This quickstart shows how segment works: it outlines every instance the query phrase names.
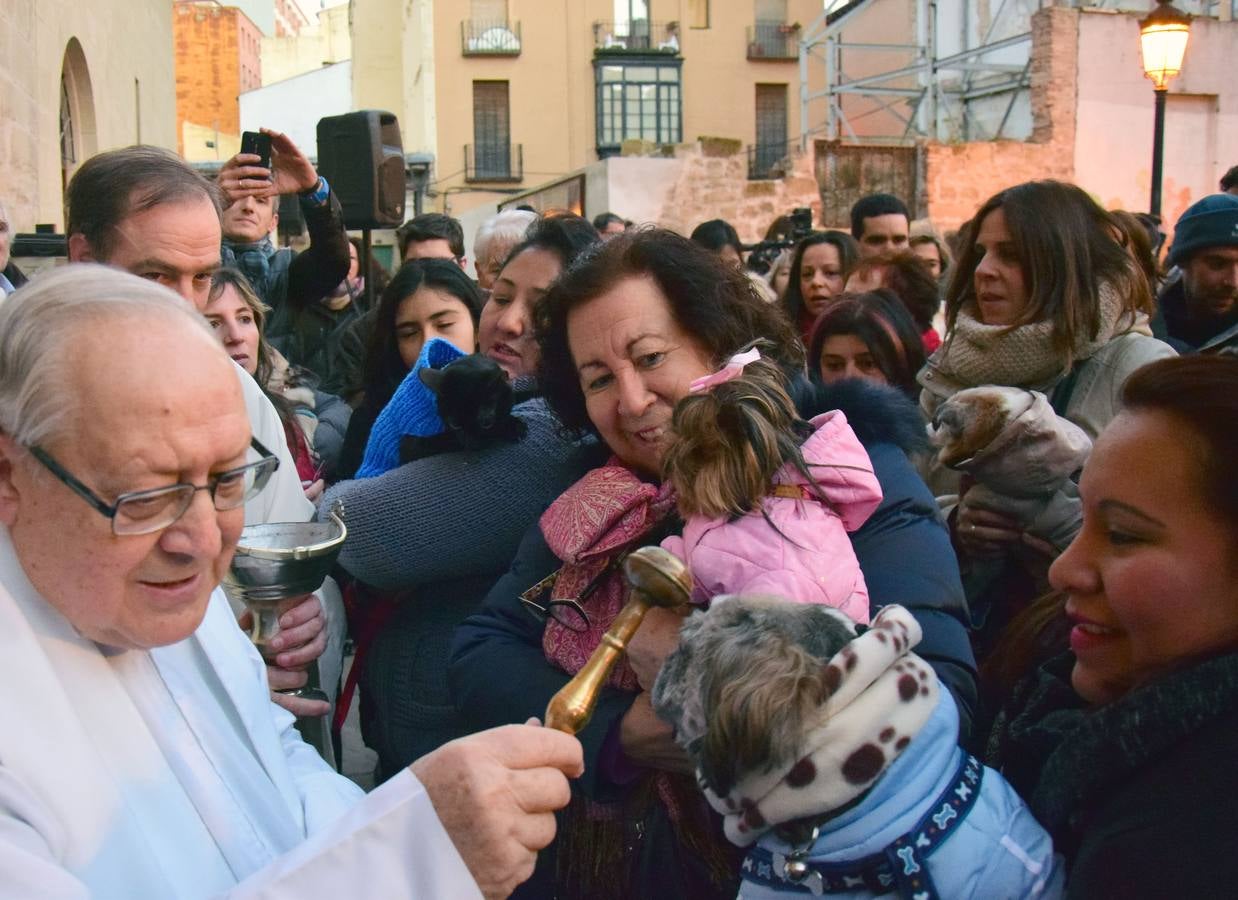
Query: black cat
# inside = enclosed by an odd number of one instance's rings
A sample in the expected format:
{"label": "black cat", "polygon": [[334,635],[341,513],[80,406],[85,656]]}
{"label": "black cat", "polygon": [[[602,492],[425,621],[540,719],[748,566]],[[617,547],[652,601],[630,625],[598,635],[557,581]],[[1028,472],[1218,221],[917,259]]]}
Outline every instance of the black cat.
{"label": "black cat", "polygon": [[525,436],[526,423],[511,414],[516,397],[502,367],[481,353],[457,359],[440,369],[424,368],[419,371],[419,378],[436,396],[439,416],[445,425],[443,433],[427,437],[406,435],[401,438],[400,451],[401,463],[456,450],[476,450],[503,442],[517,442]]}

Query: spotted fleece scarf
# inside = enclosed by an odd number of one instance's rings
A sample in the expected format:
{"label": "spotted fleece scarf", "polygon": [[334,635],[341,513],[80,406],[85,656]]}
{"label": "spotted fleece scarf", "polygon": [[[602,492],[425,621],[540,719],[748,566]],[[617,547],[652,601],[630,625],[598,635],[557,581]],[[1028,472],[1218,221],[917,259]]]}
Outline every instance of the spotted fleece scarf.
{"label": "spotted fleece scarf", "polygon": [[818,717],[807,728],[802,743],[805,753],[786,768],[745,773],[727,796],[721,798],[702,784],[708,803],[724,817],[725,834],[738,846],[750,845],[769,829],[786,822],[839,809],[865,793],[907,746],[929,719],[938,699],[937,677],[925,661],[909,651],[921,640],[921,627],[905,608],[892,604],[881,609],[865,632],[842,648],[826,665],[826,681],[832,690]]}

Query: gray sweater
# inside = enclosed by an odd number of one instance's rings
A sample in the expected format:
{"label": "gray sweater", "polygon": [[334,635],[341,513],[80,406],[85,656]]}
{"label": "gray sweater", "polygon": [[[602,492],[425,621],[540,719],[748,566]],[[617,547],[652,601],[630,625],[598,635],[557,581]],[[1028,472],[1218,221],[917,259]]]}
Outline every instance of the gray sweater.
{"label": "gray sweater", "polygon": [[337,498],[343,501],[349,533],[339,562],[359,580],[383,590],[410,589],[488,572],[498,575],[507,570],[522,535],[558,495],[579,478],[587,468],[582,446],[559,435],[557,421],[541,398],[519,404],[513,411],[527,426],[527,435],[518,443],[490,447],[479,451],[458,451],[409,462],[378,477],[341,482],[327,491],[318,509],[322,518]]}

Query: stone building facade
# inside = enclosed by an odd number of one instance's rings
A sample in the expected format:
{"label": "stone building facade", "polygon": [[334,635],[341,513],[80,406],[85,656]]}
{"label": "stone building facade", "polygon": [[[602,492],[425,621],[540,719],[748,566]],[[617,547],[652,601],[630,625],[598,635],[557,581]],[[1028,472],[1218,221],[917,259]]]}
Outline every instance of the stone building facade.
{"label": "stone building facade", "polygon": [[137,142],[175,148],[175,103],[172,47],[172,6],[165,0],[93,0],[88,5],[72,0],[3,0],[0,4],[0,186],[16,231],[29,232],[37,222],[63,228],[63,188],[81,161],[98,152]]}

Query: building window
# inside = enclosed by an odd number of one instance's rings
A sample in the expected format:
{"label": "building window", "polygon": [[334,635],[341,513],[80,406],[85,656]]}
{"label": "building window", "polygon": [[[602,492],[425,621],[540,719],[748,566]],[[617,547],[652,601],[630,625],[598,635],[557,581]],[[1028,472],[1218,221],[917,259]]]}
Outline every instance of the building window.
{"label": "building window", "polygon": [[627,23],[634,25],[642,24],[646,26],[650,19],[649,0],[614,0],[614,22],[619,23]]}
{"label": "building window", "polygon": [[[755,22],[752,44],[756,47],[755,55],[762,57],[781,58],[787,57],[788,32],[786,19],[787,11],[786,0],[755,0],[754,18]],[[754,55],[750,46],[750,56]]]}
{"label": "building window", "polygon": [[710,5],[709,0],[688,0],[687,7],[687,20],[690,28],[706,29],[710,27]]}
{"label": "building window", "polygon": [[473,81],[474,144],[472,150],[472,178],[478,180],[501,180],[512,178],[509,93],[509,81]]}
{"label": "building window", "polygon": [[507,20],[507,0],[471,0],[471,18],[475,21],[489,22],[495,25],[505,25]]}
{"label": "building window", "polygon": [[470,18],[462,22],[462,50],[465,55],[486,55],[509,56],[519,55],[521,47],[519,23],[509,22],[506,0],[471,0]]}
{"label": "building window", "polygon": [[614,0],[614,26],[615,36],[626,43],[629,49],[648,49],[650,45],[651,26],[648,0]]}
{"label": "building window", "polygon": [[661,144],[682,142],[681,60],[626,62],[595,60],[596,110],[596,135],[599,158],[617,154],[623,140],[642,139]]}
{"label": "building window", "polygon": [[755,124],[756,140],[751,176],[759,178],[775,177],[775,170],[779,169],[787,153],[787,115],[787,98],[788,86],[784,84],[756,84],[755,89],[755,102],[756,120]]}

